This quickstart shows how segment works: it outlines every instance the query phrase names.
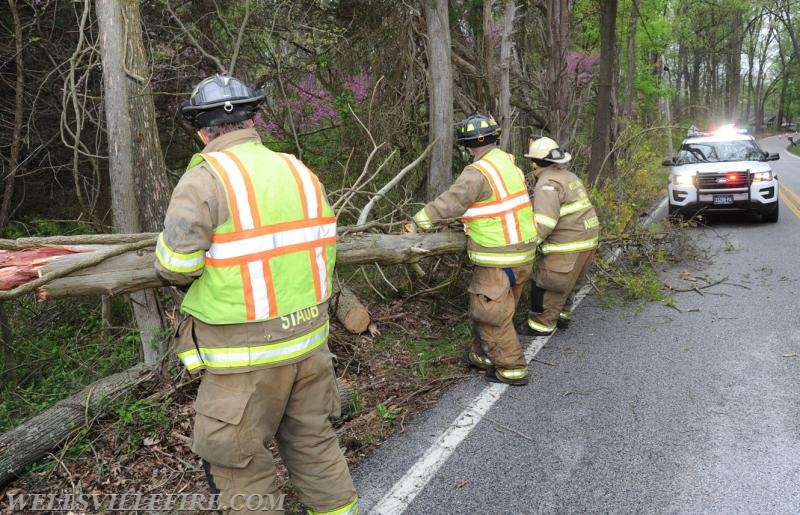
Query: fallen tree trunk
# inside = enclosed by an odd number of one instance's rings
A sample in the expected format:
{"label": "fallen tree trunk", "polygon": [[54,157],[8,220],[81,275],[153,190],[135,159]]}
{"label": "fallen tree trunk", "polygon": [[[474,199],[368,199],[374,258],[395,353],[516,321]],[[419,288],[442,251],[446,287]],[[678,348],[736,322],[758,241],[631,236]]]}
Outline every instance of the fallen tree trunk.
{"label": "fallen tree trunk", "polygon": [[0,436],[0,485],[4,484],[18,475],[28,466],[44,456],[63,441],[76,428],[84,425],[113,400],[118,398],[134,388],[138,384],[152,377],[152,367],[141,364],[122,372],[104,378],[96,382],[25,422],[16,428]]}
{"label": "fallen tree trunk", "polygon": [[[86,387],[79,392],[61,401],[12,430],[0,435],[0,487],[19,475],[30,465],[45,456],[64,441],[76,429],[87,425],[89,421],[102,414],[113,401],[126,395],[138,385],[152,378],[155,370],[153,366],[139,364],[127,370],[106,377]],[[353,397],[352,385],[337,378],[337,384],[342,410],[342,416],[346,415],[352,405]]]}
{"label": "fallen tree trunk", "polygon": [[[154,265],[153,236],[141,235],[137,241],[134,235],[125,235],[129,243],[101,244],[99,238],[77,241],[92,241],[92,244],[61,244],[75,253],[52,259],[38,270],[40,277],[35,288],[25,284],[8,291],[0,291],[0,300],[16,297],[35,289],[37,298],[41,300],[89,295],[118,294],[167,285],[155,272]],[[466,247],[466,236],[460,232],[439,232],[441,233],[393,235],[372,233],[345,233],[340,236],[337,245],[337,265],[344,266],[375,263],[380,264],[405,264],[415,263],[426,257],[463,252]],[[28,239],[11,242],[7,240],[0,241],[0,248],[10,249],[15,243],[17,250],[37,246]],[[112,255],[99,263],[89,265],[92,260],[96,261],[103,254]],[[87,263],[87,267],[81,267],[81,263]],[[130,247],[143,247],[126,250]]]}

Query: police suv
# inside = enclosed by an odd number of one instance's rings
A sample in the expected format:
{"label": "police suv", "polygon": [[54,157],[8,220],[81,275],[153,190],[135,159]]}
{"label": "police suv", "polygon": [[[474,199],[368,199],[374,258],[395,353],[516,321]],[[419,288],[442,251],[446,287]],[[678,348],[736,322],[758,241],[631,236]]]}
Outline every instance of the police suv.
{"label": "police suv", "polygon": [[725,126],[710,133],[690,129],[676,156],[661,163],[671,168],[668,190],[669,202],[669,212],[671,216],[689,216],[699,213],[730,212],[738,211],[759,213],[764,222],[776,223],[779,215],[777,176],[772,170],[768,162],[778,160],[779,154],[765,152],[746,131],[729,126]]}

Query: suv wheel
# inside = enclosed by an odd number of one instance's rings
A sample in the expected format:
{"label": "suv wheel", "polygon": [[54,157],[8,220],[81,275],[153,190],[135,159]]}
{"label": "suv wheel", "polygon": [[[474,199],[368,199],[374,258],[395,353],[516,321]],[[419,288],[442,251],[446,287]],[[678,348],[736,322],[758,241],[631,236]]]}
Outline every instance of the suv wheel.
{"label": "suv wheel", "polygon": [[779,203],[775,202],[773,208],[767,211],[762,214],[762,221],[768,223],[776,223],[779,218]]}
{"label": "suv wheel", "polygon": [[680,210],[679,206],[675,206],[671,204],[668,204],[668,215],[671,220],[679,221],[684,219],[684,215]]}

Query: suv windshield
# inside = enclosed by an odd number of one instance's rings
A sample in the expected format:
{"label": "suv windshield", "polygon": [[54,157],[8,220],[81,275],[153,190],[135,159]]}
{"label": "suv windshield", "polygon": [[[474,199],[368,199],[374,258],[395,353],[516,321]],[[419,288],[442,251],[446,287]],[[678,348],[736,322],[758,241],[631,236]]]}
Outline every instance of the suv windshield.
{"label": "suv windshield", "polygon": [[763,157],[763,153],[754,140],[735,140],[733,141],[723,141],[685,142],[679,150],[677,157],[677,164],[686,164],[695,163],[736,161],[759,160]]}

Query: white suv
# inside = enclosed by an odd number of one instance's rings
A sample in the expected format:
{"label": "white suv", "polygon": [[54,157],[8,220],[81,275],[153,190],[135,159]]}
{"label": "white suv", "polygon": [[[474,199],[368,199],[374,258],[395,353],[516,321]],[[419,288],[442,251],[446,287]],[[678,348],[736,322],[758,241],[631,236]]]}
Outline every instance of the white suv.
{"label": "white suv", "polygon": [[751,135],[730,126],[726,126],[712,133],[702,133],[691,129],[676,155],[671,159],[664,160],[662,164],[671,168],[668,190],[670,216],[689,216],[699,213],[740,211],[760,213],[764,222],[777,222],[779,213],[777,176],[772,170],[768,162],[778,160],[780,154],[764,152]]}

